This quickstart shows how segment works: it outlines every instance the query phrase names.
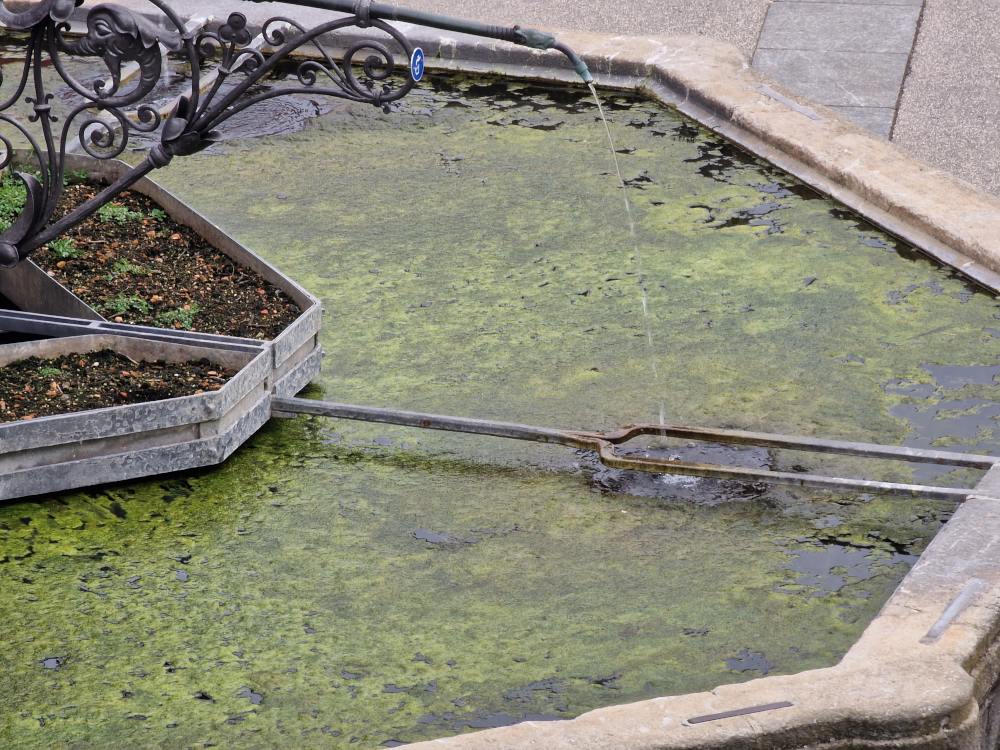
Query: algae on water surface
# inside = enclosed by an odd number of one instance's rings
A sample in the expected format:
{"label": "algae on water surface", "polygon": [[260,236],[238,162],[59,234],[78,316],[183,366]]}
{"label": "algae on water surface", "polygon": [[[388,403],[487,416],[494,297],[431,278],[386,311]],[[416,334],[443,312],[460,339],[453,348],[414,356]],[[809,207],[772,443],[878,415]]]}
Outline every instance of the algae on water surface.
{"label": "algae on water surface", "polygon": [[[712,687],[718,683],[833,664],[848,648],[952,509],[949,503],[622,474],[561,448],[305,418],[272,423],[219,470],[10,504],[0,508],[0,577],[6,633],[0,659],[5,708],[0,741],[7,746],[380,746],[532,718],[564,718],[603,705]],[[170,165],[161,181],[324,300],[326,364],[313,396],[594,430],[653,419],[662,398],[669,420],[993,452],[1000,342],[995,301],[793,181],[660,106],[611,95],[612,124],[635,207],[661,383],[652,384],[635,262],[602,130],[586,92],[458,79],[413,93],[393,115],[343,104],[295,135],[227,144]],[[661,449],[763,466],[824,468],[825,458],[679,444]],[[842,461],[835,467],[888,477],[889,466]],[[939,481],[969,480],[957,471]]]}

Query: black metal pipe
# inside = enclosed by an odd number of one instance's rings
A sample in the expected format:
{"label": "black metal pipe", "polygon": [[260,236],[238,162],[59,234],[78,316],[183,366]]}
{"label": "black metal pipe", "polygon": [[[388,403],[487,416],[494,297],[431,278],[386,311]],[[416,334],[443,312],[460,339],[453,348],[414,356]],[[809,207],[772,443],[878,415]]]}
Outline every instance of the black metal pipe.
{"label": "black metal pipe", "polygon": [[[585,63],[567,46],[558,42],[554,36],[545,32],[516,26],[510,27],[497,26],[475,21],[404,8],[380,3],[368,3],[362,0],[281,0],[290,4],[350,14],[366,14],[371,18],[402,22],[500,40],[537,49],[555,49],[566,55],[583,81],[589,84],[593,79]],[[253,2],[271,2],[276,0],[249,0]]]}

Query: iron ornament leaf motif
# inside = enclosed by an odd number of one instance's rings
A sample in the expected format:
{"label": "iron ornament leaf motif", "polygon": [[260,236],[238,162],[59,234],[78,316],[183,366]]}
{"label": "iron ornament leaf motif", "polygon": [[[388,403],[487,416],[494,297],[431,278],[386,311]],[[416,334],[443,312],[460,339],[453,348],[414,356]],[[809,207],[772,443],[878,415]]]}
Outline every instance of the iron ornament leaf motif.
{"label": "iron ornament leaf motif", "polygon": [[250,32],[247,29],[247,19],[243,14],[235,12],[228,17],[227,23],[220,27],[218,33],[221,40],[227,42],[231,42],[240,47],[244,47],[250,43],[252,39]]}
{"label": "iron ornament leaf motif", "polygon": [[15,12],[8,9],[5,3],[0,2],[0,23],[10,29],[20,31],[27,30],[48,19],[58,22],[63,22],[68,20],[74,8],[82,4],[83,0],[45,0],[32,5],[25,10]]}
{"label": "iron ornament leaf motif", "polygon": [[[140,100],[153,90],[161,75],[162,61],[160,46],[171,52],[178,52],[182,46],[180,34],[156,26],[147,19],[118,6],[103,4],[92,9],[87,18],[87,34],[77,41],[65,43],[65,50],[71,54],[83,56],[98,56],[102,58],[112,76],[112,85],[105,91],[104,81],[95,83],[95,92],[107,106],[123,106]],[[135,61],[140,67],[139,85],[131,92],[122,96],[114,96],[120,87],[122,63]]]}

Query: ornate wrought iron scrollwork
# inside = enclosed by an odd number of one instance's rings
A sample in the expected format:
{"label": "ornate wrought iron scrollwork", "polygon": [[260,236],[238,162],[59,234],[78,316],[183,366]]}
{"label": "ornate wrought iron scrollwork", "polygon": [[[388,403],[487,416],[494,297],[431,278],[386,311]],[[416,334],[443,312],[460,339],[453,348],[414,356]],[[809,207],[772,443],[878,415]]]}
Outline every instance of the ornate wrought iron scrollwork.
{"label": "ornate wrought iron scrollwork", "polygon": [[[148,0],[157,12],[159,23],[114,4],[96,5],[86,15],[86,33],[71,38],[67,21],[81,0],[44,0],[19,13],[8,10],[0,0],[0,20],[8,29],[30,32],[25,55],[11,94],[4,96],[4,71],[0,71],[0,168],[13,168],[15,141],[25,141],[33,154],[31,170],[15,171],[28,193],[25,205],[12,224],[0,234],[0,265],[10,267],[85,218],[117,194],[174,157],[196,153],[217,140],[219,130],[229,118],[267,99],[296,94],[336,97],[387,108],[410,91],[415,82],[407,76],[393,81],[396,62],[393,46],[410,58],[413,46],[400,31],[384,21],[370,16],[364,3],[360,12],[308,29],[290,18],[274,17],[263,24],[257,46],[243,14],[235,13],[214,30],[187,31],[181,19],[161,0]],[[74,137],[89,155],[103,160],[122,154],[134,132],[159,132],[159,138],[139,165],[90,200],[53,222],[62,193],[67,149]],[[162,58],[167,52],[184,56],[191,68],[190,87],[165,117],[150,99],[162,74]],[[338,63],[324,45],[322,38],[351,27],[377,29],[387,37],[386,42],[371,38],[349,45]],[[42,70],[49,62],[61,80],[79,99],[63,117],[56,116]],[[70,74],[67,56],[99,57],[107,70],[107,78],[87,85]],[[284,84],[265,89],[258,85],[291,63],[294,71]],[[26,124],[10,113],[19,102],[31,105]],[[126,81],[125,70],[130,63],[138,67],[136,81]],[[212,72],[208,66],[210,59],[218,64]],[[258,46],[272,48],[266,56]],[[296,52],[309,54],[293,61]]]}
{"label": "ornate wrought iron scrollwork", "polygon": [[[92,9],[87,18],[87,34],[78,40],[62,42],[64,50],[70,54],[84,56],[101,56],[112,77],[110,88],[105,90],[105,82],[99,81],[95,86],[95,94],[107,106],[124,106],[140,100],[154,88],[161,75],[162,58],[160,47],[173,52],[179,51],[182,45],[180,35],[170,30],[158,28],[146,18],[137,16],[118,6],[103,4]],[[136,61],[140,68],[139,84],[127,95],[117,95],[121,82],[121,72],[122,62]]]}

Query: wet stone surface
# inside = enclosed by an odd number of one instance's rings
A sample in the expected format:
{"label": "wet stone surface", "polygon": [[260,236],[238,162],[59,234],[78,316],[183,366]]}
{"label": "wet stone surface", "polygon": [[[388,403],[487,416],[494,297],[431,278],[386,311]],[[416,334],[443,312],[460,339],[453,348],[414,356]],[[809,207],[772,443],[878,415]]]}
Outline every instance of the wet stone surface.
{"label": "wet stone surface", "polygon": [[[379,747],[531,719],[565,719],[596,707],[836,663],[953,510],[952,503],[619,473],[562,448],[304,418],[272,422],[220,469],[0,506],[0,591],[6,631],[0,654],[4,747],[101,746]],[[596,107],[580,91],[433,78],[391,114],[340,103],[293,135],[219,143],[211,153],[174,161],[159,179],[324,300],[326,368],[309,395],[589,430],[654,420],[661,400],[670,421],[892,443],[1000,452],[994,417],[1000,348],[997,302],[830,202],[663,108],[610,95],[608,110],[636,214],[642,281]],[[628,450],[797,471],[828,471],[901,481],[919,476],[906,466],[786,452],[636,441]],[[644,331],[640,289],[648,288],[652,346]],[[938,482],[973,482],[975,472],[946,470]]]}

